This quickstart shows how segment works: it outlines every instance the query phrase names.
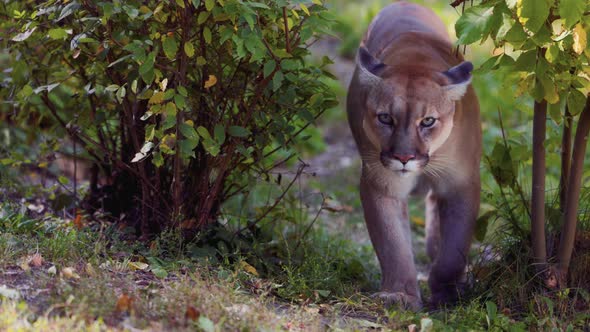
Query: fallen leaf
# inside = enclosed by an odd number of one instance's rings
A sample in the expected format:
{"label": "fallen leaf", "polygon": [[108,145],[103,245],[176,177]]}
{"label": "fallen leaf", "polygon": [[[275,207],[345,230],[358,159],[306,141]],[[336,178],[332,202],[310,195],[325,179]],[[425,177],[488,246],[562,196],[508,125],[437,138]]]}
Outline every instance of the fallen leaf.
{"label": "fallen leaf", "polygon": [[217,79],[215,75],[209,75],[209,77],[207,81],[205,82],[204,86],[207,90],[208,89],[213,86],[217,83]]}
{"label": "fallen leaf", "polygon": [[28,258],[20,258],[18,262],[19,267],[25,272],[30,270],[30,265],[28,263]]}
{"label": "fallen leaf", "polygon": [[311,307],[307,306],[309,307],[304,307],[304,309],[307,313],[315,315],[319,314],[319,310],[320,311],[318,307]]}
{"label": "fallen leaf", "polygon": [[62,269],[62,276],[69,279],[79,279],[80,277],[75,271],[75,269],[71,267],[66,267]]}
{"label": "fallen leaf", "polygon": [[380,329],[384,327],[383,325],[364,319],[353,319],[352,321],[359,326],[365,329],[365,330],[370,328],[371,329]]}
{"label": "fallen leaf", "polygon": [[85,266],[85,271],[88,275],[92,277],[96,276],[96,272],[92,264],[88,263]]}
{"label": "fallen leaf", "polygon": [[74,227],[78,230],[81,230],[83,227],[82,216],[80,212],[76,213],[76,217],[74,218],[73,223]]}
{"label": "fallen leaf", "polygon": [[0,299],[1,297],[5,298],[15,300],[19,299],[21,295],[20,294],[18,290],[13,289],[9,288],[5,285],[1,285],[0,288]]}
{"label": "fallen leaf", "polygon": [[149,266],[148,264],[141,262],[129,262],[128,265],[130,269],[134,271],[139,270],[144,270],[148,268]]}
{"label": "fallen leaf", "polygon": [[168,276],[168,272],[163,268],[159,266],[152,266],[151,271],[155,276],[161,279],[163,279],[167,277]]}
{"label": "fallen leaf", "polygon": [[133,299],[129,296],[124,293],[118,298],[115,310],[118,312],[129,312],[131,309],[133,301]]}
{"label": "fallen leaf", "polygon": [[420,323],[421,327],[420,332],[429,332],[433,330],[433,321],[429,318],[425,317],[421,319]]}
{"label": "fallen leaf", "polygon": [[41,204],[36,204],[38,205],[33,204],[29,204],[26,208],[34,212],[38,213],[42,213],[44,211],[45,207]]}
{"label": "fallen leaf", "polygon": [[252,310],[251,310],[250,306],[249,306],[245,304],[234,304],[234,305],[227,307],[225,307],[225,310],[233,317],[246,317],[250,315]]}
{"label": "fallen leaf", "polygon": [[328,211],[331,212],[344,212],[349,213],[353,212],[353,208],[351,206],[347,205],[340,204],[339,202],[329,199],[327,199],[322,207],[323,209]]}
{"label": "fallen leaf", "polygon": [[193,306],[192,305],[188,305],[186,310],[185,317],[187,319],[191,320],[195,320],[199,319],[200,315],[200,311],[198,310]]}
{"label": "fallen leaf", "polygon": [[345,205],[341,205],[343,206],[324,206],[324,209],[330,212],[343,212],[350,213],[354,210],[353,209],[351,206]]}
{"label": "fallen leaf", "polygon": [[424,226],[425,224],[425,220],[423,218],[415,216],[413,216],[412,218],[411,216],[411,221],[415,224],[419,226]]}
{"label": "fallen leaf", "polygon": [[208,332],[213,332],[216,330],[215,327],[215,323],[208,318],[204,316],[200,316],[198,320],[198,325],[203,331]]}
{"label": "fallen leaf", "polygon": [[259,275],[256,269],[251,265],[244,261],[241,261],[240,264],[239,263],[241,269],[246,272],[256,276],[260,276]]}
{"label": "fallen leaf", "polygon": [[32,267],[39,267],[43,264],[44,260],[40,253],[36,253],[31,256],[30,257],[28,264]]}

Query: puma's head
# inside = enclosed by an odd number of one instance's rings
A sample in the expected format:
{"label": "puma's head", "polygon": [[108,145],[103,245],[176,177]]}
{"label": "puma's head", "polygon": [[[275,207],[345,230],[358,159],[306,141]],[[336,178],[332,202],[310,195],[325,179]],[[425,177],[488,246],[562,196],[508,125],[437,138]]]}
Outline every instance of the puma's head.
{"label": "puma's head", "polygon": [[470,62],[464,62],[445,71],[439,72],[422,66],[418,59],[416,65],[390,66],[382,63],[370,54],[366,48],[361,47],[357,59],[359,70],[359,78],[365,91],[365,110],[363,120],[363,129],[370,141],[380,153],[380,161],[387,169],[404,174],[420,171],[426,166],[434,152],[442,146],[449,136],[453,127],[453,119],[456,101],[463,97],[471,80],[470,72],[474,68]]}

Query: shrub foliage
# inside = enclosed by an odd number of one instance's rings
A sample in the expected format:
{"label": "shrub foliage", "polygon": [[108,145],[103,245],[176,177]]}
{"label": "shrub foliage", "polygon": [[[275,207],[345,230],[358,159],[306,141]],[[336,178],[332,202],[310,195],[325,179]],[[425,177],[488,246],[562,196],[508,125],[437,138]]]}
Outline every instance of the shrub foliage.
{"label": "shrub foliage", "polygon": [[[320,1],[280,0],[251,1],[225,0],[126,1],[17,1],[0,3],[3,61],[9,67],[1,75],[0,99],[5,100],[0,109],[0,117],[34,137],[41,132],[48,134],[51,151],[65,151],[67,146],[77,147],[81,158],[87,158],[94,163],[94,173],[110,185],[101,187],[93,180],[87,204],[96,208],[98,203],[146,235],[156,233],[167,227],[180,225],[195,229],[206,225],[216,218],[225,200],[248,189],[256,181],[270,179],[269,171],[293,156],[292,145],[305,138],[305,129],[326,109],[334,105],[335,99],[322,80],[329,75],[321,69],[325,63],[313,65],[306,61],[309,46],[318,34],[329,29],[330,20]],[[3,164],[23,162],[14,157]]]}

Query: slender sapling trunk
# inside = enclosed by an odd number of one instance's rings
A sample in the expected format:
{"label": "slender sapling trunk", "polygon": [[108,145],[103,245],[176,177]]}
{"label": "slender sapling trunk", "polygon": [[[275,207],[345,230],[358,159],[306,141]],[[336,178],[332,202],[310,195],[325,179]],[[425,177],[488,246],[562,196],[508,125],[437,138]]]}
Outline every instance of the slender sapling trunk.
{"label": "slender sapling trunk", "polygon": [[565,111],[562,139],[561,148],[561,174],[560,179],[559,190],[560,210],[563,214],[565,210],[566,200],[566,196],[571,160],[572,129],[572,117],[566,104]]}
{"label": "slender sapling trunk", "polygon": [[564,280],[568,270],[574,245],[580,193],[582,182],[583,168],[584,160],[588,137],[590,130],[590,96],[586,99],[586,104],[580,116],[577,127],[574,141],[571,167],[566,195],[566,205],[560,243],[558,253],[558,267],[560,274]]}
{"label": "slender sapling trunk", "polygon": [[533,134],[533,162],[532,185],[531,218],[531,238],[533,250],[534,262],[537,267],[537,271],[544,271],[546,263],[546,249],[545,226],[545,151],[544,143],[545,141],[547,104],[546,100],[534,103]]}

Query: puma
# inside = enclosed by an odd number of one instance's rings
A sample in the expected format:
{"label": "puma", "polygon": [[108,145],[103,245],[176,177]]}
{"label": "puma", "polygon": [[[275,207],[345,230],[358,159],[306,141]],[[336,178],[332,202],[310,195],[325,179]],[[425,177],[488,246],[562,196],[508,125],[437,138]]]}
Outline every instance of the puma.
{"label": "puma", "polygon": [[428,281],[431,292],[431,304],[436,306],[455,301],[465,283],[465,268],[480,202],[480,183],[479,170],[481,151],[481,130],[478,100],[470,84],[473,65],[452,52],[452,45],[443,23],[431,10],[412,3],[398,2],[384,8],[371,23],[361,43],[356,60],[356,67],[347,95],[347,109],[349,124],[362,160],[362,172],[360,182],[360,194],[367,228],[381,267],[382,275],[380,296],[387,304],[398,304],[414,310],[421,308],[422,303],[413,256],[407,202],[410,195],[425,195],[426,211],[426,249],[432,263]]}

